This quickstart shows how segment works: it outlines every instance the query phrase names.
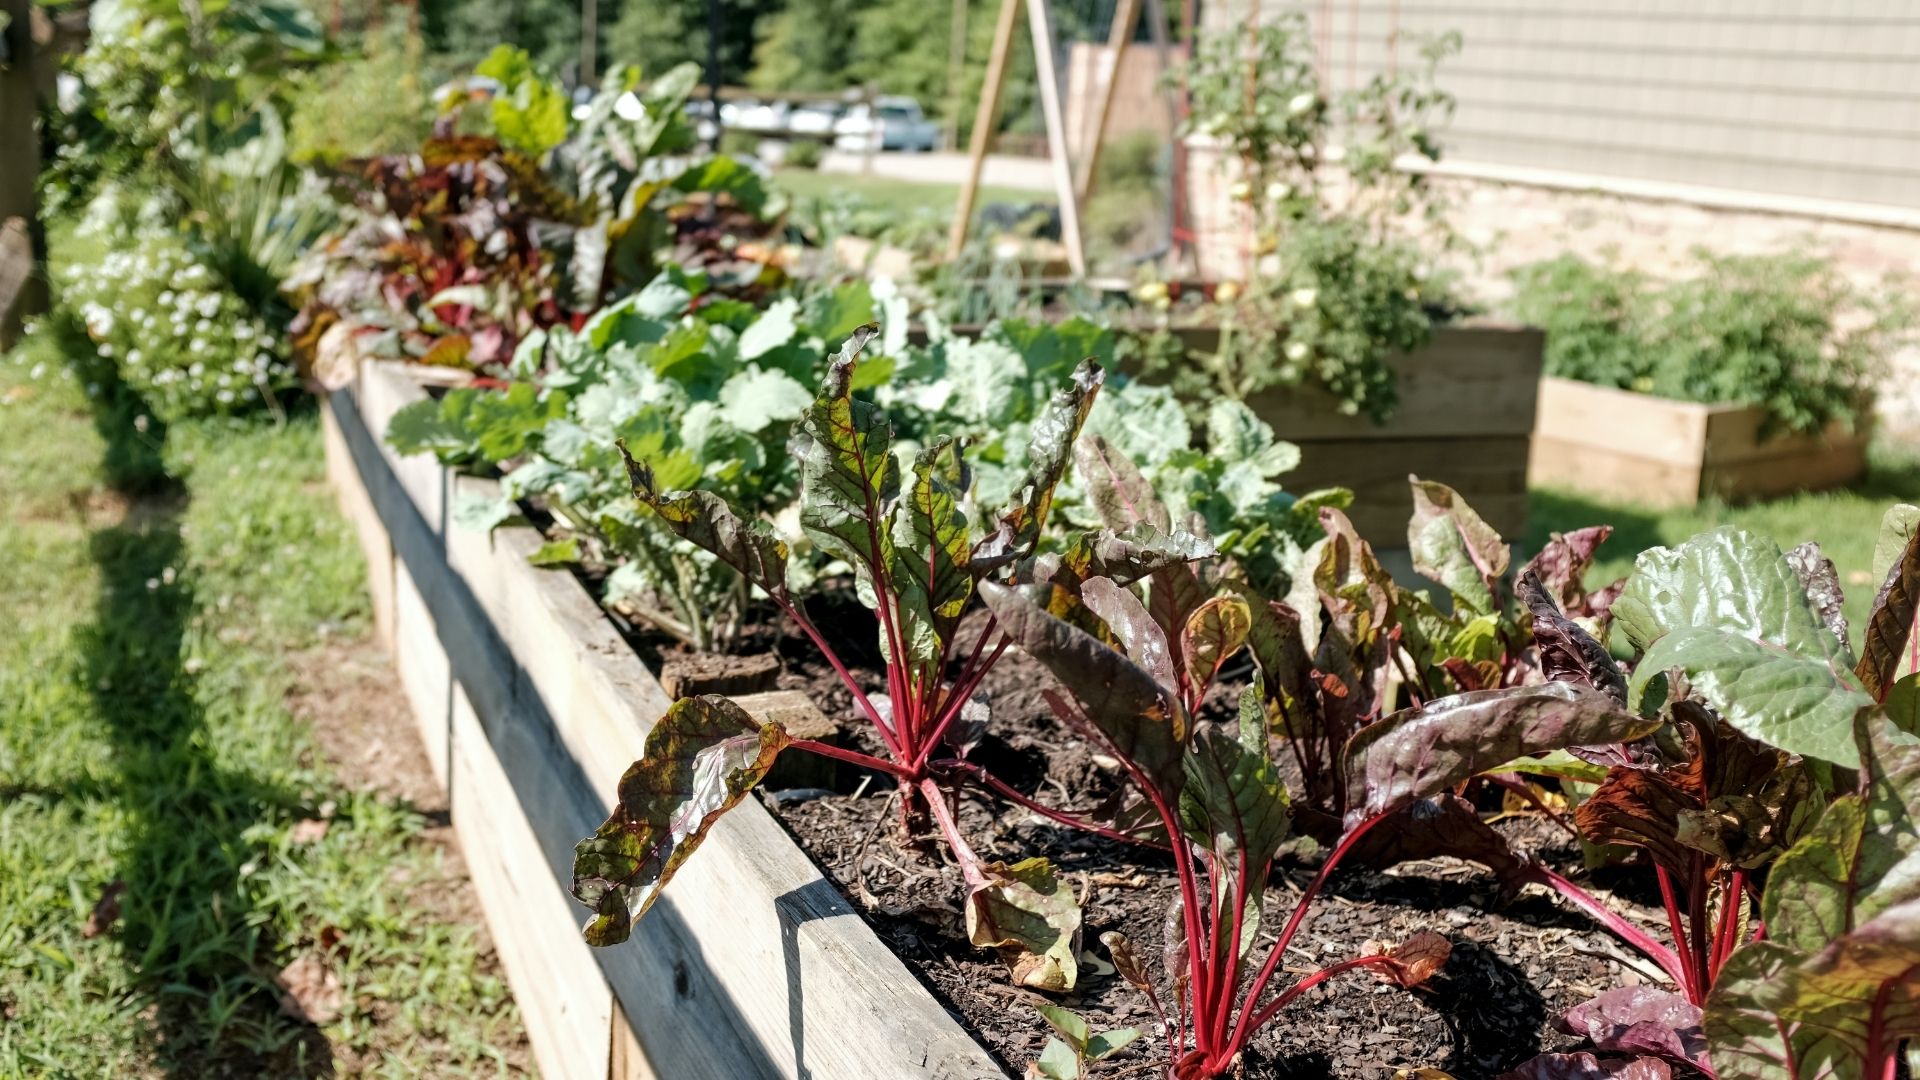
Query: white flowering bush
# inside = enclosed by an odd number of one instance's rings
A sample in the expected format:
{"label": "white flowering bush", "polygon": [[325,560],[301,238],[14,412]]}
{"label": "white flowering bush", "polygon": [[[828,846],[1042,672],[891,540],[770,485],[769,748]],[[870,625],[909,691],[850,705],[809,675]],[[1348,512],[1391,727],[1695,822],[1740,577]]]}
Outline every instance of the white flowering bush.
{"label": "white flowering bush", "polygon": [[239,297],[176,236],[162,229],[139,229],[69,287],[70,297],[103,357],[115,363],[125,384],[140,393],[157,414],[169,420],[198,416],[234,414],[263,406],[274,393],[295,385],[295,372],[285,357],[280,332]]}

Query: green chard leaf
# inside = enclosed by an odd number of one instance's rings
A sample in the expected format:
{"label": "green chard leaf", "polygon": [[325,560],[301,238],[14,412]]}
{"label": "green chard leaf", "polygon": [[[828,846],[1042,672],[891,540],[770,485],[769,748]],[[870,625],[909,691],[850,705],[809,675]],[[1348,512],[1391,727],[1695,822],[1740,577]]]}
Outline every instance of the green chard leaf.
{"label": "green chard leaf", "polygon": [[958,452],[951,440],[943,438],[916,455],[911,486],[895,510],[890,578],[898,597],[904,639],[915,661],[926,665],[937,662],[943,642],[951,640],[961,614],[972,594],[967,522],[960,509],[958,493],[945,481],[938,465],[943,454]]}
{"label": "green chard leaf", "polygon": [[1027,473],[1015,490],[1012,504],[1001,513],[994,529],[973,548],[974,561],[989,569],[1030,556],[1049,513],[1056,488],[1071,461],[1076,440],[1105,380],[1105,370],[1090,357],[1075,369],[1068,387],[1058,391],[1030,427]]}
{"label": "green chard leaf", "polygon": [[1099,434],[1090,434],[1076,444],[1075,455],[1080,481],[1102,522],[1117,534],[1145,523],[1164,535],[1171,530],[1169,512],[1137,465]]}
{"label": "green chard leaf", "polygon": [[800,524],[821,549],[852,564],[863,576],[889,566],[891,541],[885,525],[887,507],[899,493],[900,469],[891,449],[893,431],[885,415],[873,404],[852,398],[851,381],[860,351],[879,329],[870,324],[857,328],[831,363],[821,393],[796,424],[789,446],[799,461],[802,475]]}
{"label": "green chard leaf", "polygon": [[1182,661],[1195,694],[1200,694],[1213,680],[1222,666],[1246,645],[1250,633],[1252,616],[1247,602],[1237,595],[1220,595],[1201,604],[1188,615],[1180,635]]}
{"label": "green chard leaf", "polygon": [[647,734],[644,756],[621,777],[615,811],[599,829],[576,847],[572,893],[596,912],[584,930],[589,945],[608,946],[627,940],[633,923],[643,916],[680,866],[697,849],[714,822],[762,780],[789,739],[778,724],[760,724],[731,700],[712,695],[678,700]]}
{"label": "green chard leaf", "polygon": [[660,491],[650,465],[634,460],[623,443],[618,447],[625,461],[634,497],[639,503],[653,510],[671,530],[740,572],[747,580],[778,600],[787,597],[787,566],[790,553],[788,545],[761,522],[741,520],[719,496],[703,491]]}
{"label": "green chard leaf", "polygon": [[1447,588],[1458,604],[1482,615],[1494,611],[1497,586],[1509,566],[1510,552],[1504,540],[1452,489],[1443,484],[1410,477],[1415,511],[1408,525],[1408,539],[1416,571]]}
{"label": "green chard leaf", "polygon": [[1638,557],[1635,573],[1611,608],[1617,620],[1643,654],[1630,683],[1630,701],[1641,701],[1649,683],[1675,667],[1685,672],[1694,692],[1740,730],[1781,749],[1848,767],[1859,765],[1852,737],[1854,715],[1871,702],[1854,673],[1845,644],[1821,620],[1798,573],[1772,540],[1730,525],[1696,536],[1676,549],[1654,548]]}
{"label": "green chard leaf", "polygon": [[1178,807],[1183,830],[1223,867],[1233,865],[1235,857],[1244,857],[1248,865],[1257,869],[1268,863],[1290,832],[1289,805],[1285,787],[1263,748],[1249,749],[1234,732],[1217,724],[1203,724],[1194,732],[1194,752],[1185,757],[1185,784]]}

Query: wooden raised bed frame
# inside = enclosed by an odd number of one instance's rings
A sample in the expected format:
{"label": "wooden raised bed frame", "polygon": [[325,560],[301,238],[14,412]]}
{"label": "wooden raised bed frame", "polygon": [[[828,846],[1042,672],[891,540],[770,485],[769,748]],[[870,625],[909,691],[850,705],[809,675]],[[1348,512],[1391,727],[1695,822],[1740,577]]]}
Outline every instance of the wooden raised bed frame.
{"label": "wooden raised bed frame", "polygon": [[[1435,326],[1430,343],[1413,353],[1394,355],[1387,362],[1397,377],[1399,404],[1385,425],[1340,413],[1336,398],[1318,387],[1275,388],[1251,396],[1246,403],[1272,426],[1277,436],[1302,448],[1302,465],[1279,479],[1288,491],[1299,494],[1326,487],[1347,487],[1356,494],[1350,515],[1361,535],[1383,548],[1402,548],[1412,505],[1408,474],[1444,483],[1456,489],[1491,526],[1510,539],[1524,537],[1528,524],[1528,462],[1544,348],[1543,331],[1487,321],[1469,320]],[[1209,352],[1217,347],[1218,330],[1193,328],[1176,330],[1189,352]]]}
{"label": "wooden raised bed frame", "polygon": [[1778,433],[1765,436],[1766,414],[1760,407],[1695,404],[1548,376],[1541,380],[1538,423],[1529,475],[1532,483],[1655,508],[1692,506],[1709,497],[1736,501],[1845,486],[1865,474],[1868,431],[1850,432],[1837,423],[1820,435]]}
{"label": "wooden raised bed frame", "polygon": [[378,632],[393,656],[438,781],[447,788],[454,825],[542,1074],[550,1080],[862,1080],[1002,1078],[1005,1073],[882,942],[757,801],[750,799],[721,821],[625,945],[595,951],[579,935],[587,910],[568,895],[573,847],[608,815],[618,780],[668,702],[657,681],[570,572],[533,568],[526,559],[543,540],[531,527],[504,528],[487,535],[451,526],[449,509],[460,494],[494,495],[492,482],[454,474],[427,456],[401,457],[383,443],[393,412],[427,393],[402,364],[369,361],[351,387],[333,392],[323,412],[329,475],[367,557]]}

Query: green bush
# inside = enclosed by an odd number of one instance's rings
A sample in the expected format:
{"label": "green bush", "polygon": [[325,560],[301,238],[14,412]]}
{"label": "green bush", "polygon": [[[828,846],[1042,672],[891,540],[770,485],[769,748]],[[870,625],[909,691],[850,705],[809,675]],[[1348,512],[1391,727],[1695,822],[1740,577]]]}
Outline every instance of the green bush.
{"label": "green bush", "polygon": [[425,140],[430,131],[432,110],[419,41],[393,33],[369,37],[363,54],[314,71],[300,80],[289,135],[289,157],[296,163],[333,166],[344,161],[412,150]]}
{"label": "green bush", "polygon": [[1548,330],[1546,371],[1553,375],[1685,401],[1763,406],[1777,424],[1798,431],[1816,431],[1837,420],[1852,425],[1869,401],[1887,356],[1911,334],[1915,312],[1896,288],[1876,293],[1853,286],[1825,260],[1802,255],[1718,256],[1698,250],[1690,277],[1663,284],[1633,270],[1591,263],[1570,254],[1515,270],[1514,315]]}
{"label": "green bush", "polygon": [[825,147],[823,143],[812,140],[797,140],[788,144],[783,161],[784,165],[797,168],[814,169],[818,167],[825,155]]}

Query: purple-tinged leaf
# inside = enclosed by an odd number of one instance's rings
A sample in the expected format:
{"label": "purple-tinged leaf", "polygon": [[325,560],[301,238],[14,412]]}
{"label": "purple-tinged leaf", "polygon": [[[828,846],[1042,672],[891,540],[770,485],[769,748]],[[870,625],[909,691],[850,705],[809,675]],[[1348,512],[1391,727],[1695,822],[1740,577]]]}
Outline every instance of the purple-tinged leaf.
{"label": "purple-tinged leaf", "polygon": [[1877,701],[1884,699],[1895,681],[1915,624],[1916,610],[1920,610],[1920,529],[1914,529],[1892,564],[1873,602],[1863,635],[1861,654],[1856,673],[1869,695]]}
{"label": "purple-tinged leaf", "polygon": [[1447,588],[1458,604],[1482,615],[1493,611],[1499,582],[1509,568],[1510,552],[1504,540],[1449,486],[1409,476],[1415,509],[1408,527],[1408,540],[1416,571]]}
{"label": "purple-tinged leaf", "polygon": [[1800,580],[1809,602],[1822,623],[1842,643],[1849,641],[1849,628],[1844,612],[1844,595],[1835,566],[1824,554],[1816,541],[1808,541],[1784,553],[1785,560]]}
{"label": "purple-tinged leaf", "polygon": [[1116,971],[1130,984],[1142,992],[1150,992],[1152,985],[1150,973],[1129,939],[1118,931],[1108,931],[1100,935],[1100,941],[1107,947]]}
{"label": "purple-tinged leaf", "polygon": [[939,460],[953,445],[944,437],[916,455],[911,484],[895,509],[889,578],[899,599],[900,632],[915,663],[931,666],[942,653],[942,644],[951,641],[966,603],[972,595],[967,522],[959,507],[960,494],[940,476]]}
{"label": "purple-tinged leaf", "polygon": [[1588,1038],[1601,1053],[1657,1056],[1710,1073],[1702,1010],[1679,994],[1647,985],[1614,988],[1569,1010],[1558,1023],[1563,1031]]}
{"label": "purple-tinged leaf", "polygon": [[775,723],[761,725],[731,700],[716,695],[677,700],[647,735],[644,756],[622,776],[613,813],[594,835],[576,845],[572,893],[596,912],[584,930],[589,945],[604,946],[627,940],[633,923],[645,914],[676,871],[703,841],[712,824],[761,781],[789,740],[786,731]]}
{"label": "purple-tinged leaf", "polygon": [[985,580],[979,586],[984,601],[1010,639],[1049,670],[1073,694],[1087,718],[1119,753],[1149,777],[1165,796],[1177,795],[1182,783],[1181,761],[1189,734],[1187,717],[1177,701],[1165,692],[1153,675],[1093,636],[1049,614],[1022,592]]}
{"label": "purple-tinged leaf", "polygon": [[1164,535],[1171,530],[1171,519],[1167,509],[1135,463],[1097,433],[1079,442],[1074,451],[1080,482],[1104,524],[1115,532],[1123,532],[1145,523]]}
{"label": "purple-tinged leaf", "polygon": [[1181,651],[1188,679],[1197,694],[1212,682],[1221,667],[1247,643],[1251,618],[1248,604],[1238,596],[1223,595],[1214,597],[1201,605],[1188,616],[1180,636]]}
{"label": "purple-tinged leaf", "polygon": [[965,918],[969,940],[978,947],[996,949],[1007,964],[1015,984],[1052,992],[1072,991],[1077,981],[1077,958],[1082,914],[1071,889],[1059,881],[1047,859],[1036,856],[1008,866],[997,862],[982,865],[988,884],[973,891],[967,898]]}
{"label": "purple-tinged leaf", "polygon": [[1448,792],[1412,802],[1356,842],[1345,858],[1348,863],[1382,870],[1405,862],[1448,856],[1474,861],[1490,869],[1508,893],[1515,893],[1525,883],[1523,879],[1528,863],[1512,849],[1507,837],[1481,819],[1471,803]]}
{"label": "purple-tinged leaf", "polygon": [[1166,693],[1173,694],[1178,683],[1168,639],[1148,613],[1143,603],[1130,591],[1105,578],[1095,577],[1084,582],[1081,588],[1081,598],[1087,609],[1102,621],[1134,663],[1152,675]]}
{"label": "purple-tinged leaf", "polygon": [[1267,864],[1289,833],[1288,799],[1279,775],[1264,753],[1250,750],[1229,729],[1210,723],[1196,730],[1191,753],[1185,757],[1186,785],[1181,795],[1179,811],[1182,829],[1208,852],[1218,867],[1234,866],[1239,858],[1255,869]]}
{"label": "purple-tinged leaf", "polygon": [[1659,722],[1621,711],[1611,698],[1590,688],[1564,683],[1549,684],[1461,694],[1397,713],[1361,730],[1349,739],[1344,751],[1349,789],[1347,824],[1350,828],[1365,819],[1392,812],[1418,799],[1437,794],[1478,773],[1499,767],[1516,758],[1577,745],[1634,741],[1659,728]]}
{"label": "purple-tinged leaf", "polygon": [[1424,985],[1443,968],[1451,952],[1451,942],[1442,935],[1431,932],[1418,932],[1396,946],[1385,946],[1376,941],[1367,941],[1361,951],[1361,956],[1385,956],[1389,962],[1373,969],[1376,977],[1402,989],[1414,989]]}
{"label": "purple-tinged leaf", "polygon": [[795,424],[788,448],[799,462],[801,474],[800,524],[810,538],[823,550],[850,563],[863,575],[882,571],[889,565],[892,543],[886,527],[886,510],[900,490],[901,471],[892,451],[892,424],[873,403],[852,398],[851,383],[859,352],[879,329],[869,324],[856,329],[830,365],[819,396]]}
{"label": "purple-tinged leaf", "polygon": [[1516,586],[1516,595],[1531,615],[1533,636],[1542,670],[1548,680],[1585,685],[1605,693],[1624,709],[1627,703],[1627,684],[1625,676],[1603,645],[1576,623],[1563,614],[1533,569],[1523,570]]}
{"label": "purple-tinged leaf", "polygon": [[1564,534],[1554,533],[1538,554],[1524,566],[1522,577],[1529,573],[1535,575],[1544,589],[1563,609],[1588,614],[1597,614],[1583,610],[1588,595],[1584,585],[1584,575],[1590,566],[1598,547],[1611,535],[1612,527],[1608,525],[1596,525]]}
{"label": "purple-tinged leaf", "polygon": [[1672,1072],[1667,1063],[1656,1057],[1600,1058],[1589,1052],[1558,1054],[1542,1054],[1500,1076],[1497,1080],[1671,1080]]}
{"label": "purple-tinged leaf", "polygon": [[721,497],[705,491],[658,491],[651,465],[633,460],[622,444],[618,447],[626,464],[634,498],[654,511],[672,531],[741,573],[750,582],[778,599],[787,596],[786,571],[790,552],[787,544],[761,522],[744,520],[737,516]]}

